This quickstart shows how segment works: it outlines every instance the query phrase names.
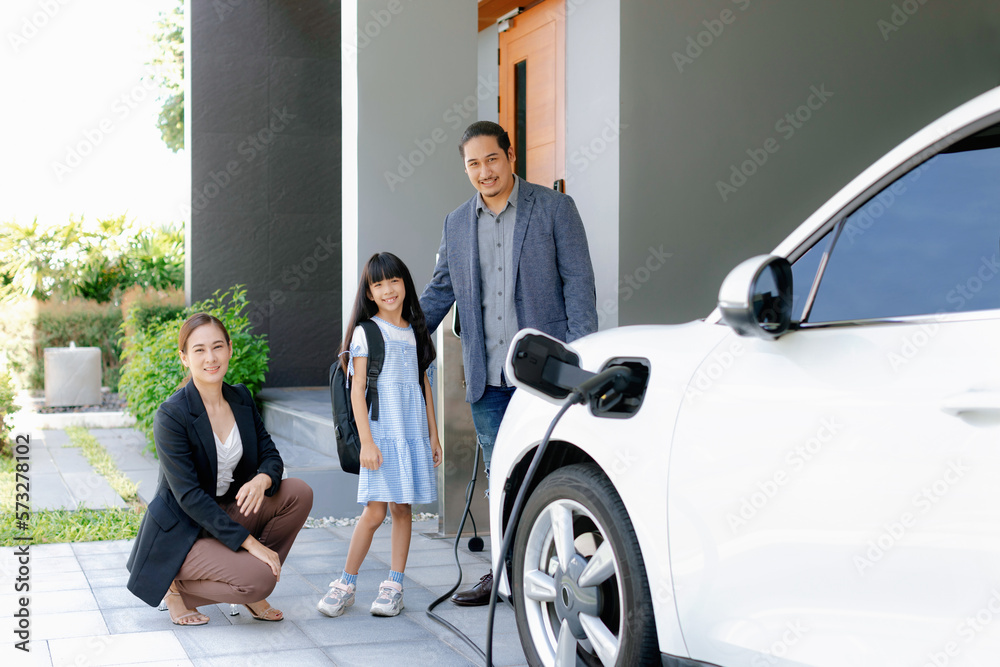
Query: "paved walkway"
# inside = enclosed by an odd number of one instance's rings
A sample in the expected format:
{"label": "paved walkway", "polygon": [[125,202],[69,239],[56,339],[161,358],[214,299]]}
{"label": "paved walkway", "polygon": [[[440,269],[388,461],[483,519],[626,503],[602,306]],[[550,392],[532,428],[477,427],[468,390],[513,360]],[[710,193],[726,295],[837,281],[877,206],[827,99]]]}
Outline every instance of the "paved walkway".
{"label": "paved walkway", "polygon": [[[390,566],[390,527],[379,529],[359,575],[359,603],[334,620],[317,613],[314,605],[343,567],[352,527],[304,528],[288,556],[279,583],[268,601],[285,612],[285,620],[278,623],[257,622],[245,611],[230,617],[228,604],[200,608],[212,620],[204,627],[175,627],[166,614],[144,604],[125,589],[128,574],[125,565],[132,541],[118,541],[31,546],[29,563],[31,654],[13,649],[14,612],[23,593],[15,593],[14,584],[20,567],[12,547],[0,551],[0,618],[8,619],[0,632],[5,637],[0,652],[0,665],[22,665],[430,665],[437,666],[483,664],[465,643],[425,614],[426,605],[448,590],[458,576],[452,553],[453,541],[436,538],[437,520],[415,523],[405,582],[405,610],[398,618],[373,618],[367,610]],[[32,440],[32,502],[35,508],[60,506],[72,508],[116,505],[77,450],[65,447],[68,441],[63,431],[44,431]],[[132,429],[90,429],[113,454],[120,469],[140,484],[140,495],[145,498],[156,488],[155,458],[141,454],[142,436]],[[495,665],[525,665],[511,606],[499,605],[494,638]],[[485,647],[486,607],[461,608],[444,601],[436,611],[469,635],[481,647]],[[489,539],[484,553],[469,553],[462,539],[459,555],[464,569],[463,587],[473,584],[488,568]]]}

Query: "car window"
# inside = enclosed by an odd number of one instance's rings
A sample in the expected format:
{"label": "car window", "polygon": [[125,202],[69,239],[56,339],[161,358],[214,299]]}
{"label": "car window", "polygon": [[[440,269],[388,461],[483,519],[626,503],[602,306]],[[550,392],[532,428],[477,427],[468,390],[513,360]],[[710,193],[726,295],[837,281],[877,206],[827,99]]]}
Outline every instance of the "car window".
{"label": "car window", "polygon": [[1000,308],[1000,125],[962,141],[910,171],[847,217],[835,244],[807,321],[811,323],[861,320],[897,316],[924,315]]}

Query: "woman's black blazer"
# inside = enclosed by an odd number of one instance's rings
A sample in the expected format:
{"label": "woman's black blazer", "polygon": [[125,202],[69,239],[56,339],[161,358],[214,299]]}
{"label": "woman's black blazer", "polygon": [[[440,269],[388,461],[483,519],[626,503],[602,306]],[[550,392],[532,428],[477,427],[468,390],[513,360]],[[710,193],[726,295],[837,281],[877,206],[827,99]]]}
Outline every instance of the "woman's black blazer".
{"label": "woman's black blazer", "polygon": [[[218,460],[213,431],[201,397],[193,383],[189,382],[160,406],[154,420],[154,438],[160,465],[160,473],[156,492],[143,518],[127,564],[130,575],[127,588],[152,607],[158,605],[178,572],[202,529],[236,552],[250,532],[230,517],[219,507],[216,498]],[[266,495],[271,497],[279,488],[283,471],[283,462],[261,419],[248,389],[242,384],[233,386],[223,383],[222,396],[231,406],[243,445],[243,455],[233,474],[234,480],[229,491],[235,491],[259,473],[266,473],[272,480]]]}

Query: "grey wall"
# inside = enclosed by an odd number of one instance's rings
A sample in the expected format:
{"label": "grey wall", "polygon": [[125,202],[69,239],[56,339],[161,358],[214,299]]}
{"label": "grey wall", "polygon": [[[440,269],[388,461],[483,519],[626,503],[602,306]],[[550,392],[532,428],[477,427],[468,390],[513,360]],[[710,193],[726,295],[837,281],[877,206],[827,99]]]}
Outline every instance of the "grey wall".
{"label": "grey wall", "polygon": [[198,300],[238,283],[246,285],[251,306],[248,314],[256,332],[267,334],[271,352],[268,386],[325,385],[328,363],[333,359],[340,334],[340,20],[338,3],[302,3],[291,0],[245,0],[239,3],[190,0],[190,98],[188,119],[192,177],[192,206],[187,245],[189,299]]}
{"label": "grey wall", "polygon": [[620,0],[604,0],[600,2],[575,2],[568,0],[566,27],[566,169],[567,191],[575,200],[586,228],[594,267],[600,329],[618,325],[619,300],[631,296],[626,292],[619,293],[619,196],[620,136],[629,129],[622,126],[620,112]]}
{"label": "grey wall", "polygon": [[478,74],[479,80],[488,82],[493,89],[491,92],[484,91],[479,97],[479,111],[477,120],[483,120],[498,122],[499,72],[497,63],[499,44],[499,35],[496,24],[478,32]]}
{"label": "grey wall", "polygon": [[[356,146],[345,146],[344,199],[344,313],[353,298],[360,266],[375,251],[390,251],[400,256],[411,270],[418,290],[429,281],[440,242],[444,216],[474,194],[457,151],[458,140],[465,127],[478,118],[478,91],[488,95],[488,87],[477,82],[476,4],[465,0],[441,0],[433,3],[389,2],[382,0],[357,0],[358,47],[355,58],[344,60],[344,138],[352,138],[356,127]],[[375,34],[366,41],[361,35]]]}
{"label": "grey wall", "polygon": [[[962,3],[910,2],[795,3],[758,0],[686,0],[671,3],[621,2],[621,98],[622,118],[620,188],[620,264],[623,276],[648,261],[651,247],[663,247],[674,255],[638,285],[634,298],[621,300],[620,323],[678,322],[706,315],[714,306],[719,285],[730,268],[750,255],[766,252],[817,207],[875,159],[936,117],[1000,82],[1000,13],[994,0],[968,0]],[[769,138],[777,148],[736,191],[721,195],[716,182],[730,179],[732,166],[756,156]],[[814,89],[829,92],[799,127],[775,124],[807,103]]]}

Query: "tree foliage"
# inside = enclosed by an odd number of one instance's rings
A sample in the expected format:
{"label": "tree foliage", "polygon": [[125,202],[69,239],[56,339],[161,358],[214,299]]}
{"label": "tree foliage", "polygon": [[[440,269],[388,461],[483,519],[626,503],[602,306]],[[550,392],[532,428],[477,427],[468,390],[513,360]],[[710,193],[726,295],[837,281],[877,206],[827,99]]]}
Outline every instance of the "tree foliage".
{"label": "tree foliage", "polygon": [[133,285],[157,289],[182,288],[184,279],[184,243],[182,229],[173,226],[151,227],[139,225],[123,216],[101,219],[88,226],[81,217],[61,226],[41,227],[36,219],[31,224],[0,223],[0,300],[33,297],[43,301],[53,297],[67,299],[77,296],[103,303],[117,300],[121,292]]}
{"label": "tree foliage", "polygon": [[184,105],[183,0],[178,0],[178,4],[171,12],[161,13],[156,23],[156,28],[153,38],[155,54],[150,63],[157,71],[154,80],[164,92],[162,99],[162,106],[157,122],[163,140],[169,149],[175,152],[184,148]]}

